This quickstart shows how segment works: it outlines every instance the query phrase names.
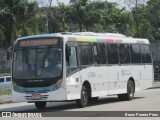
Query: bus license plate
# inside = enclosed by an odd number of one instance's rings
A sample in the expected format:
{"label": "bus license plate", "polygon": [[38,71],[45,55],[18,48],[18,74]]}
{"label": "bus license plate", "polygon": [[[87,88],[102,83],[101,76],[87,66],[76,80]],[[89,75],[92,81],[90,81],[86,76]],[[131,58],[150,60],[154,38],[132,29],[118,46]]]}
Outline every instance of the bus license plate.
{"label": "bus license plate", "polygon": [[32,94],[32,99],[41,99],[41,95],[39,94]]}

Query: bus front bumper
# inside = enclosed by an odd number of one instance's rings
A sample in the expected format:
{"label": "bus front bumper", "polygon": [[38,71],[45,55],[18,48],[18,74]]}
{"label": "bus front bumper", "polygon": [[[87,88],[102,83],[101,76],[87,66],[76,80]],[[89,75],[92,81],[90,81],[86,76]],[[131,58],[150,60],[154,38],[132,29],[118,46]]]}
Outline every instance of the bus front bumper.
{"label": "bus front bumper", "polygon": [[49,101],[47,102],[56,101],[65,101],[66,99],[66,91],[62,88],[58,88],[60,89],[51,92],[45,93],[34,93],[30,94],[15,92],[13,89],[12,94],[13,103],[14,102],[28,102],[43,101],[47,101],[45,102]]}

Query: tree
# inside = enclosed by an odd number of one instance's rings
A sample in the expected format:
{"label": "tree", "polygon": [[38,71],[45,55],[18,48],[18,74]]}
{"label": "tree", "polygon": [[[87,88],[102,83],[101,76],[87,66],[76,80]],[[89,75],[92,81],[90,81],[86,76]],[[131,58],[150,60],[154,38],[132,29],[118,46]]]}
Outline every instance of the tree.
{"label": "tree", "polygon": [[26,22],[27,22],[36,16],[37,10],[37,6],[36,2],[28,2],[28,0],[1,0],[0,3],[0,16],[2,20],[2,22],[0,24],[5,27],[6,31],[5,32],[5,36],[7,36],[7,44],[12,44],[14,41],[19,35],[19,31]]}
{"label": "tree", "polygon": [[79,31],[86,30],[88,31],[92,27],[97,23],[101,21],[103,18],[104,13],[103,10],[104,6],[103,2],[98,1],[94,1],[92,2],[89,0],[72,0],[69,5],[71,9],[70,10],[71,19],[73,23],[78,25],[79,27]]}
{"label": "tree", "polygon": [[147,1],[145,0],[124,0],[124,1],[128,6],[130,8],[134,7],[134,16],[133,17],[135,22],[135,26],[136,30],[135,37],[139,37],[139,30],[138,32],[139,28],[139,12],[140,12],[138,8],[138,6],[145,3]]}
{"label": "tree", "polygon": [[5,37],[2,29],[0,27],[0,45],[2,45],[4,43]]}
{"label": "tree", "polygon": [[148,6],[147,4],[148,14],[148,19],[150,22],[154,30],[153,33],[154,38],[158,40],[160,40],[160,1],[158,0],[151,0],[147,2]]}

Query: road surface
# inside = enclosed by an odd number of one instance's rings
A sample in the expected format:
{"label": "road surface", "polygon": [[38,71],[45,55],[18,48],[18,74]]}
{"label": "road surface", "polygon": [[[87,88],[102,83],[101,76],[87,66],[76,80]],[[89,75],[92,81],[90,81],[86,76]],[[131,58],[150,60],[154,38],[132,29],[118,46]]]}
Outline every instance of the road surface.
{"label": "road surface", "polygon": [[[47,106],[45,110],[37,110],[33,103],[18,103],[4,104],[0,105],[0,110],[1,112],[5,111],[9,111],[28,112],[39,112],[48,113],[51,115],[53,115],[61,112],[69,112],[70,114],[76,114],[73,112],[77,111],[92,111],[92,113],[88,115],[93,117],[102,116],[104,111],[115,111],[115,114],[117,114],[117,111],[127,111],[132,113],[132,111],[139,111],[143,112],[148,111],[152,112],[153,111],[160,111],[160,88],[155,88],[157,89],[149,89],[137,92],[135,95],[135,99],[134,99],[131,101],[119,101],[117,97],[118,96],[107,96],[100,98],[98,102],[94,103],[90,103],[87,108],[77,108],[75,102],[67,102],[51,103],[47,103]],[[160,114],[157,116],[160,117]],[[71,112],[68,111],[73,111]],[[102,111],[102,114],[99,113],[101,113]],[[82,113],[77,113],[80,114]],[[63,113],[62,116],[63,118]],[[87,115],[86,116],[87,118]]]}

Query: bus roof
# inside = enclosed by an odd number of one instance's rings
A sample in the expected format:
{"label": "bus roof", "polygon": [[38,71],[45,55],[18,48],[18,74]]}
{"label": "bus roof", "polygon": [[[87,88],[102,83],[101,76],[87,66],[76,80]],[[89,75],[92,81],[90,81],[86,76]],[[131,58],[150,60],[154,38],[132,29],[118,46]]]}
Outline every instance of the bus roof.
{"label": "bus roof", "polygon": [[72,41],[89,42],[99,42],[104,43],[102,42],[111,43],[134,43],[145,44],[149,44],[149,40],[145,39],[137,38],[128,37],[122,34],[114,33],[102,33],[86,32],[85,32],[67,33],[69,32],[65,33],[57,33],[47,34],[35,35],[19,38],[18,37],[17,41],[27,39],[33,39],[40,38],[44,37],[42,38],[59,37],[68,37],[68,40],[66,41]]}

